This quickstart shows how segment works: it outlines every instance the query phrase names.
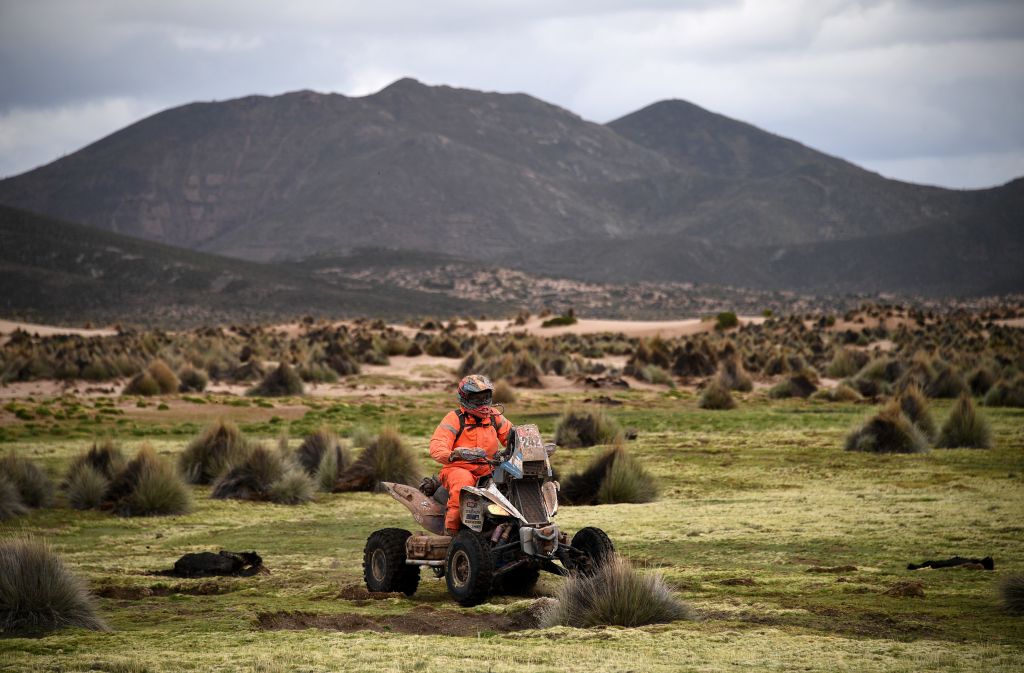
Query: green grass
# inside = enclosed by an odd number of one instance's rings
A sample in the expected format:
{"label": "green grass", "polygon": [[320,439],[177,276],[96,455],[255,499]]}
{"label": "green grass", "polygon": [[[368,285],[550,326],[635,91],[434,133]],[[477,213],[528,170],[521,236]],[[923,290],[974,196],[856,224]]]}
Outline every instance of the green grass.
{"label": "green grass", "polygon": [[[361,551],[369,532],[382,527],[413,527],[406,510],[386,495],[367,493],[319,494],[312,504],[296,506],[209,499],[209,486],[191,486],[195,509],[185,516],[129,519],[59,505],[0,523],[0,538],[23,532],[46,537],[72,570],[96,587],[163,588],[143,598],[99,598],[100,614],[116,632],[109,635],[70,629],[41,638],[0,640],[0,669],[18,671],[96,670],[329,671],[481,670],[535,672],[798,670],[821,671],[1012,671],[1024,668],[1024,621],[1001,610],[996,587],[1001,578],[1024,571],[1021,514],[1024,509],[1024,410],[986,407],[993,434],[992,450],[953,449],[913,455],[872,455],[843,451],[845,435],[874,412],[875,407],[808,400],[767,401],[758,393],[737,395],[741,405],[728,413],[699,410],[692,395],[629,391],[614,395],[626,404],[608,412],[621,426],[640,430],[628,450],[659,481],[659,500],[645,504],[563,507],[556,520],[570,534],[587,524],[605,528],[622,554],[641,570],[655,570],[703,619],[629,629],[577,629],[568,627],[475,637],[409,636],[391,632],[261,631],[254,625],[258,612],[294,611],[396,616],[424,608],[462,612],[427,573],[414,597],[352,601],[338,596],[342,588],[361,585]],[[426,457],[427,438],[450,403],[449,394],[390,395],[385,406],[372,396],[302,401],[303,411],[274,426],[254,416],[260,409],[227,407],[244,432],[259,440],[274,440],[285,425],[293,438],[326,424],[342,436],[357,425],[375,431],[389,425],[398,428],[426,471],[437,469]],[[220,591],[210,596],[188,590],[208,580],[174,580],[150,576],[188,551],[257,549],[272,574],[214,580]],[[11,420],[5,444],[55,476],[93,442],[90,438],[25,433],[23,421]],[[145,439],[161,454],[176,459],[196,430],[196,422],[138,415],[128,406],[130,430],[117,435],[131,455]],[[524,390],[508,416],[516,423],[536,422],[549,439],[560,411],[583,396]],[[905,564],[954,554],[995,557],[996,571],[945,570],[908,573]],[[552,459],[562,475],[579,470],[608,446],[559,450]],[[905,579],[924,583],[924,599],[886,597],[884,590]],[[530,602],[503,596],[468,613],[517,612]],[[840,575],[807,573],[810,566],[857,566]],[[935,416],[944,418],[954,401],[932,401]],[[552,594],[561,580],[544,575],[539,589]],[[53,424],[58,429],[77,425],[74,418]],[[736,578],[753,580],[750,584],[722,583]]]}

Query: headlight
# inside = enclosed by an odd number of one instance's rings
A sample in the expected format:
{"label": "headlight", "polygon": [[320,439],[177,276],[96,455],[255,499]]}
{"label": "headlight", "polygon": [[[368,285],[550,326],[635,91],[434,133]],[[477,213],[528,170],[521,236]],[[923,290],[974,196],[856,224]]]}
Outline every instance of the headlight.
{"label": "headlight", "polygon": [[496,504],[492,503],[487,505],[487,512],[494,516],[511,516],[510,512],[509,512],[503,507]]}

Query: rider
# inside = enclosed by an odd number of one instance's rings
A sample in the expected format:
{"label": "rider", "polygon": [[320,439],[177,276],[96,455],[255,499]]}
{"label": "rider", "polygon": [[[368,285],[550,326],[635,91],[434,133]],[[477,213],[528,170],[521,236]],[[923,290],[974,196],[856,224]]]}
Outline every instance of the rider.
{"label": "rider", "polygon": [[452,536],[457,532],[460,522],[459,504],[461,487],[475,486],[478,479],[491,473],[491,466],[485,462],[468,462],[473,456],[469,449],[482,449],[488,458],[494,459],[501,446],[506,445],[509,434],[514,426],[492,405],[494,385],[485,375],[472,374],[463,378],[458,385],[459,410],[449,411],[432,435],[429,448],[431,457],[444,465],[440,472],[440,480],[449,493],[445,523],[446,532]]}

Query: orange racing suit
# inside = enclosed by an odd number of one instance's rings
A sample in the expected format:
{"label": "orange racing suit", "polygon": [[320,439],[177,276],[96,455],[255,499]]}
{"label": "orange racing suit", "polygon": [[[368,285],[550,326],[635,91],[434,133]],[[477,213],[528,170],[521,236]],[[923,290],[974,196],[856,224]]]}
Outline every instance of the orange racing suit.
{"label": "orange racing suit", "polygon": [[492,467],[486,463],[475,463],[458,460],[452,463],[449,459],[452,451],[457,448],[480,448],[485,450],[489,458],[493,458],[506,443],[512,424],[499,413],[480,418],[460,407],[464,420],[464,430],[459,434],[460,423],[458,411],[451,411],[445,416],[433,434],[429,446],[431,457],[444,466],[438,476],[449,493],[445,523],[446,530],[450,533],[457,531],[460,525],[459,503],[461,489],[465,486],[475,486],[479,478],[490,474]]}

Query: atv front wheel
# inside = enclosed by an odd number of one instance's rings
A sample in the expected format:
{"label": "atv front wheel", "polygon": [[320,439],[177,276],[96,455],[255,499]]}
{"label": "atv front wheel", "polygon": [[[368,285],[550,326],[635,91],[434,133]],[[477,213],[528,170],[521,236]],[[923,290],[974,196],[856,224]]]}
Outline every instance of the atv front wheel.
{"label": "atv front wheel", "polygon": [[483,537],[472,531],[464,529],[458,532],[449,545],[446,560],[446,584],[450,593],[461,606],[468,607],[475,606],[487,600],[491,592],[493,577],[493,561],[489,546]]}
{"label": "atv front wheel", "polygon": [[615,551],[614,546],[610,539],[602,529],[594,527],[585,527],[577,532],[572,539],[571,546],[584,554],[586,561],[578,571],[588,575],[592,574],[614,556]]}
{"label": "atv front wheel", "polygon": [[363,570],[365,583],[369,592],[400,592],[410,596],[416,592],[420,577],[420,568],[416,565],[407,565],[405,545],[407,538],[412,535],[408,530],[387,528],[376,531],[370,535],[364,548]]}

